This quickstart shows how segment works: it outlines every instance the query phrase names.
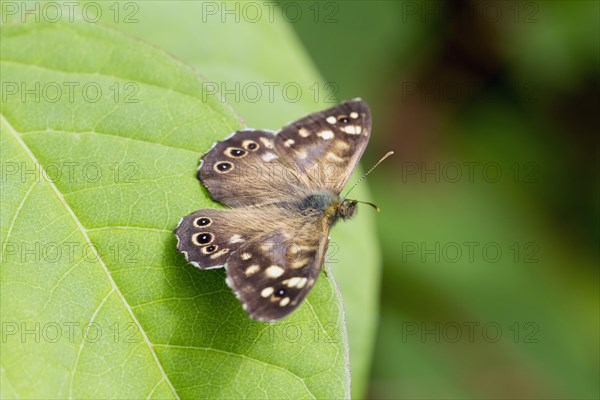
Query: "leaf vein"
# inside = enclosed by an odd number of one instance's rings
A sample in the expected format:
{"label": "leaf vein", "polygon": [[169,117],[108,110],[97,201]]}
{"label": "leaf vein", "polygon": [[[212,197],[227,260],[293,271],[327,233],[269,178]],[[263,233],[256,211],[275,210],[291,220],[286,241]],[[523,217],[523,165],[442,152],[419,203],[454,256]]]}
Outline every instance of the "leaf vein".
{"label": "leaf vein", "polygon": [[199,152],[184,148],[165,144],[157,142],[124,136],[114,134],[95,131],[80,131],[82,132],[63,131],[55,130],[51,128],[47,128],[46,130],[35,130],[31,131],[21,132],[21,136],[25,136],[30,135],[44,133],[42,134],[47,134],[51,133],[58,134],[83,135],[95,135],[108,136],[113,138],[136,142],[140,142],[179,150],[199,154]]}
{"label": "leaf vein", "polygon": [[20,212],[31,192],[33,188],[36,185],[37,181],[36,179],[31,185],[25,194],[18,207],[14,215],[8,230],[7,232],[7,236],[4,241],[2,247],[2,259],[5,259],[6,246],[10,237],[12,230]]}
{"label": "leaf vein", "polygon": [[311,397],[311,398],[316,399],[316,397],[310,390],[307,386],[303,378],[288,369],[275,364],[252,357],[246,355],[240,354],[218,349],[208,347],[188,346],[179,345],[161,344],[154,344],[155,347],[171,348],[187,350],[210,351],[241,358],[267,366],[284,372],[290,375],[296,379],[301,382],[307,392]]}

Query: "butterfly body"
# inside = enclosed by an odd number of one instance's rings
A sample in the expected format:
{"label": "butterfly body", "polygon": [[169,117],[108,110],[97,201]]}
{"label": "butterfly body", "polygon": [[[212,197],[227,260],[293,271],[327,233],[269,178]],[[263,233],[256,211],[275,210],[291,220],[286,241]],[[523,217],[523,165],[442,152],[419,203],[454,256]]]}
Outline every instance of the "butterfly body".
{"label": "butterfly body", "polygon": [[357,202],[349,200],[340,200],[338,196],[330,192],[323,192],[309,195],[300,201],[297,205],[299,211],[308,216],[313,216],[325,218],[329,221],[331,226],[340,219],[346,220],[354,216],[356,210],[355,206]]}
{"label": "butterfly body", "polygon": [[178,241],[177,247],[194,266],[203,269],[226,267],[227,283],[234,291],[251,317],[259,320],[276,321],[293,311],[303,300],[318,277],[329,242],[329,230],[337,221],[351,218],[356,212],[356,200],[340,199],[340,193],[363,152],[369,139],[371,119],[369,107],[361,99],[347,101],[327,110],[309,115],[288,125],[277,133],[263,130],[241,130],[224,140],[215,144],[203,157],[198,172],[198,177],[214,199],[233,208],[227,209],[201,209],[183,218],[175,230]]}

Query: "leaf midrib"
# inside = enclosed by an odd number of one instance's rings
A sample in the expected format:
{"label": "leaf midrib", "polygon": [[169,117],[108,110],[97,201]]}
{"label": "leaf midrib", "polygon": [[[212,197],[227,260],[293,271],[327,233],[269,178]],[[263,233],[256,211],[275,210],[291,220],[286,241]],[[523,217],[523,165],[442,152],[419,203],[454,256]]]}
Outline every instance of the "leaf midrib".
{"label": "leaf midrib", "polygon": [[284,368],[280,366],[254,357],[250,357],[246,355],[209,347],[189,346],[180,345],[160,344],[155,344],[156,347],[179,349],[187,350],[202,351],[206,351],[219,353],[240,358],[261,364],[275,369],[286,373],[301,382],[303,386],[312,399],[316,399],[315,395],[311,391],[306,384],[304,378],[301,377],[288,369]]}
{"label": "leaf midrib", "polygon": [[[61,193],[52,181],[48,181],[49,185],[55,193],[57,197],[71,217],[87,243],[104,270],[111,285],[112,289],[101,303],[92,317],[94,318],[106,299],[114,292],[118,294],[130,316],[138,328],[152,355],[163,378],[170,388],[175,397],[179,399],[177,392],[171,383],[158,358],[152,344],[130,306],[114,280],[107,266],[89,237],[85,228],[81,223]],[[12,125],[8,121],[4,115],[0,114],[0,124],[5,126],[36,166],[40,173],[45,174],[43,167]],[[83,341],[80,350],[83,348]],[[73,378],[75,372],[73,370]]]}

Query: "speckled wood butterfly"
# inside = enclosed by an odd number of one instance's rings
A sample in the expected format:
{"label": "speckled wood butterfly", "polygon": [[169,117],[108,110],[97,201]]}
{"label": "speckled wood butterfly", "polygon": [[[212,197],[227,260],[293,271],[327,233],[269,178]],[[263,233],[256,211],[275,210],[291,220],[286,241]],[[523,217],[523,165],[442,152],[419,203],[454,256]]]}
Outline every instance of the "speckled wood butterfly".
{"label": "speckled wood butterfly", "polygon": [[197,175],[213,198],[232,209],[201,209],[183,218],[175,230],[178,241],[177,247],[191,264],[202,269],[225,267],[227,274],[226,282],[233,290],[250,316],[261,321],[277,321],[298,307],[314,284],[320,272],[328,245],[330,227],[340,219],[347,220],[355,214],[357,201],[343,199],[339,196],[366,147],[371,133],[371,115],[368,105],[360,99],[353,99],[321,112],[313,113],[286,126],[278,132],[245,129],[236,132],[228,138],[215,144],[203,157]]}

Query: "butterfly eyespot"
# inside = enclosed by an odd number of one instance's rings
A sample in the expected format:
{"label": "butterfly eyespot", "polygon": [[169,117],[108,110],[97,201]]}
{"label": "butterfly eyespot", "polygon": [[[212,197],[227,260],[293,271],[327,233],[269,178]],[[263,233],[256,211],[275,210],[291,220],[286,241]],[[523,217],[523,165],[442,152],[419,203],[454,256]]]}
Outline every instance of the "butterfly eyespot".
{"label": "butterfly eyespot", "polygon": [[338,117],[338,122],[343,123],[345,124],[349,122],[349,118],[347,116],[343,115]]}
{"label": "butterfly eyespot", "polygon": [[210,244],[213,240],[214,238],[212,234],[208,233],[198,233],[194,235],[193,234],[192,239],[194,243],[195,244],[200,246]]}
{"label": "butterfly eyespot", "polygon": [[278,297],[283,297],[286,293],[285,289],[280,289],[276,291],[275,294]]}
{"label": "butterfly eyespot", "polygon": [[214,165],[216,166],[214,167],[216,171],[222,173],[226,173],[232,170],[233,168],[233,164],[229,162],[220,162]]}
{"label": "butterfly eyespot", "polygon": [[209,226],[212,224],[212,220],[209,218],[203,217],[199,217],[194,220],[193,225],[197,227],[204,227]]}
{"label": "butterfly eyespot", "polygon": [[259,144],[252,140],[246,140],[242,142],[242,147],[246,149],[247,150],[254,151],[258,149],[259,149]]}
{"label": "butterfly eyespot", "polygon": [[218,246],[216,245],[210,245],[202,248],[202,252],[205,254],[209,254],[215,252],[218,248]]}
{"label": "butterfly eyespot", "polygon": [[248,154],[247,153],[246,151],[239,148],[230,147],[225,150],[224,154],[230,157],[234,157],[238,158],[243,157]]}

